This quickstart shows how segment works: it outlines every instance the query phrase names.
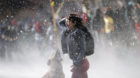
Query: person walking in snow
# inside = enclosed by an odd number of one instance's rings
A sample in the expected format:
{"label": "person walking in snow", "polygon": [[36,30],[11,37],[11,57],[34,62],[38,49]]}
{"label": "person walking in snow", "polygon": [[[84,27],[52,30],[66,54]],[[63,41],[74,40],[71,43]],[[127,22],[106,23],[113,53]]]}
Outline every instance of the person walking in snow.
{"label": "person walking in snow", "polygon": [[[93,53],[94,46],[93,43],[94,45],[93,39],[91,35],[85,26],[83,26],[82,22],[82,18],[81,18],[76,14],[70,14],[67,18],[63,18],[59,23],[60,26],[63,27],[64,30],[62,34],[61,40],[62,50],[64,54],[67,53],[68,53],[70,58],[73,62],[72,69],[71,68],[72,76],[71,78],[88,78],[87,71],[89,68],[89,63],[87,58],[85,57],[88,55],[94,54]],[[90,41],[90,43],[87,47],[86,38],[88,38],[88,36],[90,37],[88,41]],[[87,49],[90,52],[92,53],[88,54]],[[92,49],[91,51],[89,50]]]}

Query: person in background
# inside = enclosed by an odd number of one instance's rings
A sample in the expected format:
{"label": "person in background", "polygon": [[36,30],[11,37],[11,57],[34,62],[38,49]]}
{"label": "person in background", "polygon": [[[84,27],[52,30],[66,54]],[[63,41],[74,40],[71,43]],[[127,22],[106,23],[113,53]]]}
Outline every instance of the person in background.
{"label": "person in background", "polygon": [[107,39],[107,40],[111,40],[109,41],[110,43],[108,44],[112,45],[112,33],[114,30],[114,22],[113,18],[108,15],[111,13],[107,12],[106,12],[104,16],[104,22],[105,24],[104,28]]}
{"label": "person in background", "polygon": [[99,7],[96,11],[96,14],[93,20],[92,27],[93,25],[94,35],[95,39],[97,39],[97,42],[103,42],[101,41],[102,37],[101,38],[102,33],[101,29],[102,29],[104,25],[103,14],[100,8]]}
{"label": "person in background", "polygon": [[42,45],[43,35],[42,37],[43,30],[40,22],[37,21],[34,25],[32,29],[32,32],[36,33],[34,34],[35,40],[36,45],[38,46],[39,50],[42,50],[41,45]]}
{"label": "person in background", "polygon": [[135,25],[135,30],[137,34],[138,41],[140,42],[140,1],[136,2],[136,5],[134,7],[133,13],[132,16],[133,21],[134,19]]}

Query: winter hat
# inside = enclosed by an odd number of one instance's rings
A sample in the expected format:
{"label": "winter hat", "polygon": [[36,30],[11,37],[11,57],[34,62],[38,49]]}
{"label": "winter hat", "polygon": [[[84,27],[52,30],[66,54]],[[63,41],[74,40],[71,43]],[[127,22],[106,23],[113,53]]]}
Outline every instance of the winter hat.
{"label": "winter hat", "polygon": [[77,21],[81,22],[79,21],[82,21],[82,19],[79,15],[78,17],[78,14],[70,14],[68,17],[69,20],[73,22]]}

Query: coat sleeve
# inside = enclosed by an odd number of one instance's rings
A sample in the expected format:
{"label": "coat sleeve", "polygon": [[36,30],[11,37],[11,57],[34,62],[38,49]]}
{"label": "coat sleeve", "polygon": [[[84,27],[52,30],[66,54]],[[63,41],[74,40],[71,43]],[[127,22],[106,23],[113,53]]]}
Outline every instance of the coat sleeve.
{"label": "coat sleeve", "polygon": [[61,29],[65,30],[67,28],[65,22],[65,18],[61,19],[58,23],[60,25],[58,25]]}
{"label": "coat sleeve", "polygon": [[85,56],[85,46],[84,48],[85,44],[84,40],[85,42],[84,35],[81,33],[80,32],[76,33],[76,35],[74,36],[75,44],[75,50],[76,50],[78,54],[76,59],[73,60],[74,65],[78,67],[82,65],[82,61]]}
{"label": "coat sleeve", "polygon": [[66,40],[68,33],[67,31],[63,31],[61,38],[61,45],[63,53],[63,54],[68,53],[67,42],[67,38]]}

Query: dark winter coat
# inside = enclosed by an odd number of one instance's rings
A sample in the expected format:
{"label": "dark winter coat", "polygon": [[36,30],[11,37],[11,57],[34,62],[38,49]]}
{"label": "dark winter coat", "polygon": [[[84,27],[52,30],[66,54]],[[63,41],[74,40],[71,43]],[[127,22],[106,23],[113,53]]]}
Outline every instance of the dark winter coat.
{"label": "dark winter coat", "polygon": [[140,15],[139,17],[140,13],[140,9],[139,8],[135,8],[133,11],[132,15],[133,15],[136,23],[139,23],[140,21]]}
{"label": "dark winter coat", "polygon": [[102,27],[103,29],[104,22],[103,18],[103,14],[102,14],[100,9],[97,9],[96,14],[96,15],[93,20],[93,30],[99,31]]}
{"label": "dark winter coat", "polygon": [[61,27],[65,27],[64,31],[63,31],[61,39],[62,49],[63,53],[68,53],[70,57],[73,61],[73,64],[76,66],[81,66],[82,65],[82,61],[85,56],[85,34],[82,30],[77,28],[73,30],[68,30],[65,25],[65,20],[61,20],[59,23],[59,24]]}

